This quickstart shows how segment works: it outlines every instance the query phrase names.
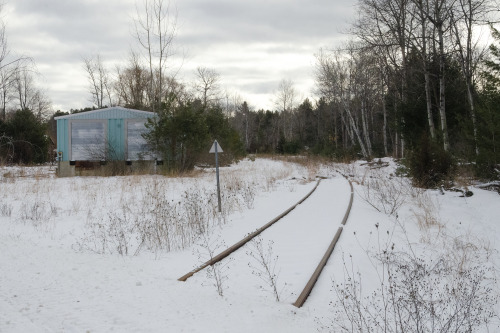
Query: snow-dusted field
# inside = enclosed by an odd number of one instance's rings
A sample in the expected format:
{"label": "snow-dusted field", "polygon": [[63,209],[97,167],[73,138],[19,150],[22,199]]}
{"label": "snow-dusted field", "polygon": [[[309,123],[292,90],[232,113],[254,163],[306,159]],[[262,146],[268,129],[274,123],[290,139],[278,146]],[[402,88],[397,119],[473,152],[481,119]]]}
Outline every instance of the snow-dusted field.
{"label": "snow-dusted field", "polygon": [[[461,197],[459,192],[424,191],[412,188],[405,178],[392,177],[396,167],[392,160],[385,160],[390,165],[373,169],[361,162],[348,165],[303,165],[284,161],[256,158],[221,170],[223,213],[217,213],[214,170],[201,170],[192,177],[168,178],[159,176],[95,177],[55,178],[52,168],[0,168],[0,332],[297,332],[340,331],[343,311],[336,286],[346,282],[349,274],[361,279],[364,293],[369,294],[387,280],[382,266],[374,257],[379,250],[410,252],[425,258],[446,258],[453,265],[487,270],[481,283],[490,287],[490,295],[498,295],[498,284],[492,283],[500,265],[500,195],[472,187],[473,197]],[[276,301],[272,287],[255,273],[262,268],[252,255],[256,250],[257,242],[246,245],[217,268],[222,280],[222,289],[218,291],[213,277],[204,270],[183,283],[176,280],[206,260],[210,251],[217,253],[266,223],[299,200],[315,186],[317,176],[326,177],[313,195],[284,219],[262,234],[258,240],[275,268],[280,302]],[[292,305],[335,234],[348,204],[350,192],[349,184],[342,175],[348,176],[354,182],[355,194],[353,209],[333,254],[305,305],[299,309]],[[500,331],[497,317],[489,324],[490,332]],[[496,303],[489,310],[500,313]]]}

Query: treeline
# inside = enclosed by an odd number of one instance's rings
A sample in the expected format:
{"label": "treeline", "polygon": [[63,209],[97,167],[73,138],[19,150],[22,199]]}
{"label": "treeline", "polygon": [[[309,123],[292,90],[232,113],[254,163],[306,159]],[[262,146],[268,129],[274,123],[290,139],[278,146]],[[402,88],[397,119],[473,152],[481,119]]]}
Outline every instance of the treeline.
{"label": "treeline", "polygon": [[[319,98],[316,102],[307,99],[300,103],[295,102],[295,92],[291,82],[283,81],[276,95],[276,111],[249,110],[246,103],[239,105],[231,114],[231,123],[238,130],[248,152],[298,153],[307,152],[335,157],[360,157],[368,159],[383,156],[404,157],[411,172],[423,185],[430,186],[442,180],[453,171],[455,165],[472,165],[479,176],[498,178],[500,118],[500,53],[498,48],[500,33],[489,23],[491,14],[499,11],[491,1],[406,0],[402,1],[382,0],[360,0],[358,4],[359,16],[350,28],[351,40],[332,50],[320,50],[316,56],[316,81]],[[495,42],[489,48],[481,45],[479,28],[490,30]]]}
{"label": "treeline", "polygon": [[[415,172],[424,172],[423,183],[437,170],[445,174],[451,170],[451,161],[472,162],[480,174],[498,176],[495,169],[499,162],[497,137],[500,130],[499,107],[498,65],[500,60],[497,47],[491,46],[489,55],[486,48],[481,48],[478,30],[491,20],[490,14],[499,12],[494,2],[487,0],[359,0],[358,7],[359,16],[350,29],[353,40],[333,50],[321,50],[317,56],[316,80],[319,92],[330,104],[340,119],[337,139],[347,140],[347,145],[355,148],[366,158],[380,155],[400,157],[407,157],[411,168]],[[498,31],[491,27],[496,42],[500,41]]]}
{"label": "treeline", "polygon": [[346,154],[356,155],[356,147],[347,145],[347,141],[342,139],[342,133],[337,132],[341,128],[337,126],[340,120],[336,111],[332,104],[322,98],[316,102],[312,102],[308,99],[304,100],[301,104],[289,110],[279,111],[260,110],[254,111],[249,109],[247,102],[243,102],[232,115],[230,119],[232,126],[237,129],[248,153],[269,153],[296,154],[306,152],[339,158]]}

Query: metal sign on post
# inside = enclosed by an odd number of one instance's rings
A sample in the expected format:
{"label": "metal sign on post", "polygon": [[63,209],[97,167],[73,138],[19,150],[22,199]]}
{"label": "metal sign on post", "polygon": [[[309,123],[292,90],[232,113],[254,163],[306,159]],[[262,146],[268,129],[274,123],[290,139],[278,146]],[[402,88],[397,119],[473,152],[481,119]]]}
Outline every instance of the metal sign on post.
{"label": "metal sign on post", "polygon": [[210,153],[215,153],[216,171],[217,190],[218,200],[218,211],[221,212],[221,202],[220,189],[219,174],[218,155],[219,151],[221,154],[223,151],[219,144],[218,144],[217,140],[215,140],[209,152]]}

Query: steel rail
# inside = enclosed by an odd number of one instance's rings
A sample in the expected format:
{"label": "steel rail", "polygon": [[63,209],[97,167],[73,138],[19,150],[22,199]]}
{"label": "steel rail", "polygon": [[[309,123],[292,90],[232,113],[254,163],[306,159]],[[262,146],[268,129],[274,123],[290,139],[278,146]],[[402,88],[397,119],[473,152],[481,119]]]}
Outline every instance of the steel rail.
{"label": "steel rail", "polygon": [[346,223],[350,213],[352,206],[354,194],[353,186],[350,180],[349,183],[351,190],[350,200],[345,214],[340,227],[338,229],[331,243],[308,282],[296,301],[293,305],[299,308],[302,307],[305,302],[310,294],[322,271],[330,257],[338,241],[343,230],[343,227]]}
{"label": "steel rail", "polygon": [[179,278],[178,281],[185,281],[192,276],[198,272],[222,260],[241,247],[268,228],[291,212],[293,210],[311,196],[311,195],[317,188],[323,178],[319,178],[314,188],[305,196],[295,204],[273,219],[263,226],[251,233],[241,240],[212,258],[198,267]]}

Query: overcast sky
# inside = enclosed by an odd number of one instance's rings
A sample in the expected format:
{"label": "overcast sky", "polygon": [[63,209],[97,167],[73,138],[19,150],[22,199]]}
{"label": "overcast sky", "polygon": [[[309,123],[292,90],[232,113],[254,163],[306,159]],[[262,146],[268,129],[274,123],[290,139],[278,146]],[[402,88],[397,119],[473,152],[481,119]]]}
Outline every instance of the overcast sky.
{"label": "overcast sky", "polygon": [[[195,69],[199,66],[211,68],[220,73],[223,87],[232,92],[236,92],[255,109],[265,108],[274,109],[272,101],[281,79],[291,79],[295,84],[295,88],[300,98],[313,97],[314,81],[314,55],[321,48],[328,48],[337,44],[339,39],[346,38],[341,33],[354,16],[354,0],[172,0],[171,5],[176,7],[178,33],[175,44],[181,54],[185,54],[179,77],[183,82],[193,78]],[[67,110],[91,105],[87,79],[82,59],[98,53],[111,69],[117,64],[125,62],[131,48],[137,49],[137,44],[133,36],[133,20],[136,16],[136,0],[8,0],[1,12],[7,27],[7,37],[10,48],[18,54],[30,56],[35,60],[40,77],[39,82],[53,103],[54,109]],[[140,7],[143,0],[137,0]]]}

